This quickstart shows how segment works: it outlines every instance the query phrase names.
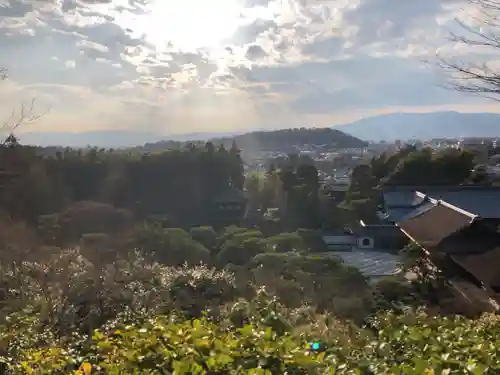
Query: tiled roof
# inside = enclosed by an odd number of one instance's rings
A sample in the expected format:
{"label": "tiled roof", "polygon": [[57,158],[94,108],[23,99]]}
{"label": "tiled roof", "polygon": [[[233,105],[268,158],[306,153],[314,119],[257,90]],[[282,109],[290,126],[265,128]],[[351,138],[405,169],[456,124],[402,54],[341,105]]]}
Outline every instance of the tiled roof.
{"label": "tiled roof", "polygon": [[488,285],[493,286],[500,287],[500,234],[488,227],[484,220],[476,220],[470,226],[459,233],[447,239],[440,244],[439,250],[446,253],[458,264],[473,275],[477,279]]}
{"label": "tiled roof", "polygon": [[486,284],[496,287],[500,287],[500,246],[491,250],[481,254],[450,255],[452,259],[473,275],[479,280]]}
{"label": "tiled roof", "polygon": [[391,222],[397,222],[401,221],[404,217],[412,213],[415,209],[416,208],[410,207],[408,208],[393,208],[387,209],[387,212],[381,217],[384,221]]}
{"label": "tiled roof", "polygon": [[398,226],[415,241],[428,250],[433,247],[437,246],[442,240],[466,227],[470,225],[474,217],[446,203],[441,202],[433,207],[405,221],[398,223]]}
{"label": "tiled roof", "polygon": [[479,254],[488,252],[500,246],[500,234],[496,232],[496,228],[490,228],[484,221],[486,220],[477,219],[466,228],[442,241],[439,245],[439,251],[443,252],[450,255],[463,254]]}
{"label": "tiled roof", "polygon": [[376,224],[372,225],[368,224],[354,229],[354,233],[358,236],[371,236],[375,237],[380,236],[394,236],[401,235],[401,229],[395,225],[391,225],[383,224],[385,225]]}
{"label": "tiled roof", "polygon": [[383,192],[384,200],[392,221],[397,221],[401,219],[405,210],[418,205],[425,201],[425,195],[436,200],[442,200],[475,215],[485,218],[500,218],[500,188],[487,186],[474,186],[465,185],[461,186],[413,187],[392,187]]}
{"label": "tiled roof", "polygon": [[415,210],[424,205],[428,205],[428,197],[424,194],[420,192],[411,190],[405,190],[401,191],[392,191],[384,192],[383,194],[387,216],[383,217],[385,221],[398,222],[404,220],[408,217],[420,212]]}
{"label": "tiled roof", "polygon": [[417,196],[416,192],[417,190],[393,190],[389,191],[383,191],[383,197],[386,207],[402,208],[407,207],[411,207],[420,204],[425,198]]}
{"label": "tiled roof", "polygon": [[481,190],[476,190],[436,191],[427,191],[427,195],[437,200],[442,200],[480,217],[485,218],[500,218],[500,189],[487,189]]}
{"label": "tiled roof", "polygon": [[436,206],[436,202],[428,201],[429,202],[424,202],[415,208],[408,210],[407,214],[400,217],[398,221],[404,221],[420,215]]}
{"label": "tiled roof", "polygon": [[382,217],[384,221],[398,223],[409,219],[422,213],[435,206],[435,203],[431,202],[425,202],[415,207],[403,208],[394,208],[388,209],[386,215]]}

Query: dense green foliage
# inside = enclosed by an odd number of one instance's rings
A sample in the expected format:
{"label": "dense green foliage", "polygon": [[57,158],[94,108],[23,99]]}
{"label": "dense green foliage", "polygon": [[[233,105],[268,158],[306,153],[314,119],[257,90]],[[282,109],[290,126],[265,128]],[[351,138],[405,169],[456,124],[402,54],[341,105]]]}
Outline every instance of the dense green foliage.
{"label": "dense green foliage", "polygon": [[[439,317],[429,309],[410,306],[426,302],[413,296],[419,290],[402,279],[386,279],[372,286],[354,269],[345,266],[337,258],[312,255],[302,231],[265,238],[259,231],[230,227],[219,234],[208,228],[196,228],[194,233],[202,233],[207,247],[195,241],[187,232],[154,226],[141,229],[148,232],[130,238],[140,245],[136,253],[113,247],[100,236],[74,250],[51,248],[31,249],[22,262],[18,261],[28,233],[26,228],[11,227],[2,234],[1,270],[2,294],[0,333],[0,353],[8,374],[65,374],[74,372],[100,374],[133,373],[132,368],[144,374],[259,374],[385,374],[402,373],[496,374],[500,369],[498,354],[500,320],[493,315],[474,320],[455,316]],[[205,266],[171,267],[160,263],[179,264],[179,255],[201,248],[205,258],[220,261],[219,255],[224,249],[239,246],[243,253],[248,240],[260,242],[265,248],[251,259],[235,258],[236,263],[219,270]],[[322,350],[312,353],[309,346],[312,341],[321,343]],[[409,258],[407,268],[415,261]]]}
{"label": "dense green foliage", "polygon": [[215,151],[213,145],[209,143],[204,147],[198,148],[190,147],[186,150],[168,151],[159,154],[145,155],[135,154],[125,155],[108,151],[91,149],[84,151],[67,150],[52,156],[42,157],[36,154],[36,150],[25,147],[2,147],[0,154],[4,179],[1,193],[2,205],[10,216],[34,223],[39,215],[58,213],[72,202],[87,201],[100,201],[132,211],[137,218],[145,218],[154,214],[161,214],[169,220],[171,226],[188,226],[200,224],[228,225],[242,218],[244,212],[236,212],[228,218],[217,214],[217,200],[234,190],[242,191],[244,180],[242,162],[235,144],[228,152],[223,147]]}
{"label": "dense green foliage", "polygon": [[435,153],[430,149],[425,149],[418,151],[410,147],[407,147],[397,154],[391,156],[383,155],[377,158],[373,159],[372,164],[373,173],[376,178],[383,179],[385,184],[390,185],[430,186],[455,185],[462,183],[469,177],[471,171],[474,166],[474,153],[467,151],[462,151],[454,149],[446,149],[440,152]]}
{"label": "dense green foliage", "polygon": [[[144,374],[398,374],[497,374],[500,369],[499,347],[500,321],[497,316],[486,316],[474,321],[459,317],[449,318],[432,317],[419,310],[398,314],[388,312],[375,316],[367,326],[356,328],[328,316],[310,315],[306,309],[293,310],[285,309],[274,301],[261,301],[249,306],[234,305],[215,322],[213,318],[184,320],[175,315],[135,318],[128,316],[119,317],[99,330],[95,330],[89,339],[75,334],[61,341],[50,330],[36,332],[37,319],[26,320],[19,316],[12,316],[0,336],[10,344],[5,350],[9,372],[22,374],[45,373],[64,374],[79,370],[80,373],[105,374],[137,373]],[[243,313],[246,317],[246,322],[239,324],[233,321]],[[311,342],[321,342],[321,350],[311,350]],[[11,357],[18,358],[16,362],[8,361]]]}

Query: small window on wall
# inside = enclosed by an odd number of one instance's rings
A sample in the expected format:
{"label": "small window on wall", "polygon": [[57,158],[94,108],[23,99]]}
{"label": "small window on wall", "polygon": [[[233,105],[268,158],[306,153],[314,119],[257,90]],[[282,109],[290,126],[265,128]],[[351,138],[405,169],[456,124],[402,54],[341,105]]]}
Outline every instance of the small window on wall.
{"label": "small window on wall", "polygon": [[361,248],[366,248],[364,249],[372,248],[373,246],[373,239],[368,237],[364,237],[366,238],[360,238],[358,241],[358,247]]}

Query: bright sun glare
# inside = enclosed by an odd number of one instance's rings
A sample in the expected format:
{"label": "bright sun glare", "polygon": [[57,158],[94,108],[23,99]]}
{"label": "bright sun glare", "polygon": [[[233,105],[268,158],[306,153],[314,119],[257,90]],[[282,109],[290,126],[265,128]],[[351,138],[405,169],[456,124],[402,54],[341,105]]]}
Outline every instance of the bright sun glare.
{"label": "bright sun glare", "polygon": [[175,47],[185,50],[195,50],[199,48],[216,48],[220,46],[223,40],[232,36],[239,24],[239,16],[242,9],[238,0],[218,0],[214,1],[204,0],[153,0],[147,13],[136,18],[134,25],[125,26],[144,35],[149,42],[153,44],[160,50],[170,43]]}

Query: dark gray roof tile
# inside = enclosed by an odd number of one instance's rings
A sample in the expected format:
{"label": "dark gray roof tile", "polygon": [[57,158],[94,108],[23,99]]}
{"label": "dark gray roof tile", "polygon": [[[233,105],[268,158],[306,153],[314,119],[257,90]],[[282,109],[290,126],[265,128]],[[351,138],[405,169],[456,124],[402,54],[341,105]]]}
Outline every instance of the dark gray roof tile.
{"label": "dark gray roof tile", "polygon": [[383,193],[384,202],[387,207],[407,207],[412,206],[418,203],[418,198],[415,191],[389,191]]}
{"label": "dark gray roof tile", "polygon": [[425,202],[415,208],[408,210],[407,214],[400,217],[398,221],[403,221],[408,220],[425,212],[431,209],[436,206],[436,202],[428,201],[430,202]]}
{"label": "dark gray roof tile", "polygon": [[473,275],[479,280],[494,287],[500,287],[500,274],[499,270],[500,258],[500,247],[498,247],[481,254],[474,254],[452,255],[452,259]]}
{"label": "dark gray roof tile", "polygon": [[500,218],[500,189],[486,189],[484,190],[473,190],[451,191],[429,191],[427,194],[432,198],[438,200],[442,200],[477,216],[484,218],[491,219]]}
{"label": "dark gray roof tile", "polygon": [[435,200],[442,200],[457,207],[482,218],[495,219],[500,218],[500,187],[460,185],[458,186],[414,187],[393,187],[383,192],[384,200],[390,216],[395,218],[390,220],[398,221],[410,212],[410,210],[403,214],[404,210],[418,205],[425,201],[423,194]]}

